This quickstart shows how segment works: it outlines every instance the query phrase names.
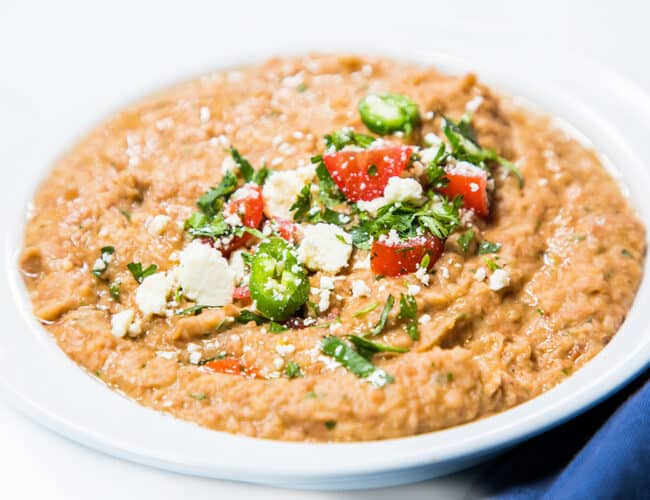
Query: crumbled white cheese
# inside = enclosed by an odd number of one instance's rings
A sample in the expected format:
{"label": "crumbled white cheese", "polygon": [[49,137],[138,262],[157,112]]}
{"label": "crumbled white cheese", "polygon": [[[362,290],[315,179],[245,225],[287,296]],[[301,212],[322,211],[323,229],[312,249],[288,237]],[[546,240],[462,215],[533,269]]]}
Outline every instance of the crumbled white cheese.
{"label": "crumbled white cheese", "polygon": [[276,347],[276,351],[279,355],[284,356],[291,354],[295,351],[295,348],[293,344],[277,344]]}
{"label": "crumbled white cheese", "polygon": [[178,353],[174,351],[156,351],[156,356],[165,359],[169,360],[173,360],[177,358]]}
{"label": "crumbled white cheese", "polygon": [[334,289],[335,285],[334,279],[330,276],[321,276],[320,281],[320,288],[330,290]]}
{"label": "crumbled white cheese", "polygon": [[244,280],[246,273],[246,268],[244,260],[242,256],[244,252],[243,250],[236,250],[231,254],[229,264],[231,270],[234,276],[235,283],[240,283]]}
{"label": "crumbled white cheese", "polygon": [[134,320],[131,324],[128,329],[128,333],[130,337],[136,337],[142,333],[142,322],[138,319],[139,320]]}
{"label": "crumbled white cheese", "polygon": [[422,267],[418,266],[418,268],[415,273],[416,278],[420,281],[423,285],[428,286],[430,281],[430,276],[426,267]]}
{"label": "crumbled white cheese", "polygon": [[482,268],[478,268],[474,274],[474,278],[478,281],[482,281],[487,277],[487,273],[485,268],[481,267]]}
{"label": "crumbled white cheese", "polygon": [[139,309],[146,315],[164,315],[167,303],[167,298],[172,292],[175,286],[175,278],[169,273],[161,272],[150,276],[146,277],[136,290],[135,301]]}
{"label": "crumbled white cheese", "polygon": [[203,106],[199,109],[200,121],[203,123],[207,123],[210,119],[211,115],[209,107]]}
{"label": "crumbled white cheese", "polygon": [[[420,153],[420,157],[423,162],[428,163],[434,158],[439,146],[438,146],[443,140],[433,132],[428,132],[424,137],[424,141],[430,148],[423,149]],[[428,159],[425,160],[424,155],[426,155]],[[430,146],[437,146],[434,148]]]}
{"label": "crumbled white cheese", "polygon": [[190,352],[197,352],[201,350],[201,346],[198,344],[191,342],[186,345],[186,349]]}
{"label": "crumbled white cheese", "polygon": [[319,294],[319,301],[318,308],[321,313],[326,311],[330,306],[330,301],[331,291],[326,289],[320,289]]}
{"label": "crumbled white cheese", "polygon": [[423,314],[419,317],[418,322],[421,324],[425,324],[430,322],[432,318],[431,317],[429,314]]}
{"label": "crumbled white cheese", "polygon": [[445,279],[449,279],[450,276],[448,268],[444,266],[441,266],[440,269],[440,273],[441,277]]}
{"label": "crumbled white cheese", "polygon": [[133,320],[134,316],[134,311],[131,309],[127,309],[112,315],[111,320],[111,326],[112,334],[116,337],[121,338],[125,336]]}
{"label": "crumbled white cheese", "polygon": [[407,290],[408,294],[412,295],[416,295],[417,294],[421,291],[421,287],[417,285],[411,284],[409,284]]}
{"label": "crumbled white cheese", "polygon": [[188,359],[191,364],[193,364],[198,365],[202,358],[202,356],[201,352],[195,351],[190,353]]}
{"label": "crumbled white cheese", "polygon": [[477,95],[467,102],[465,106],[465,111],[472,114],[476,112],[483,102],[484,100],[482,96],[481,95]]}
{"label": "crumbled white cheese", "polygon": [[277,218],[291,220],[293,219],[290,209],[303,187],[315,177],[315,166],[309,165],[292,170],[273,172],[266,181],[263,188],[264,206],[264,211],[268,218]]}
{"label": "crumbled white cheese", "polygon": [[370,287],[362,280],[352,280],[352,293],[353,297],[364,297],[370,295],[371,291]]}
{"label": "crumbled white cheese", "polygon": [[357,206],[362,210],[366,211],[374,217],[379,209],[385,205],[398,202],[408,202],[421,203],[423,190],[421,185],[417,180],[409,178],[403,178],[394,176],[389,179],[382,196],[369,201],[361,201],[357,202]]}
{"label": "crumbled white cheese", "polygon": [[353,265],[353,269],[356,270],[363,270],[370,269],[370,254],[368,253],[365,258],[356,260]]}
{"label": "crumbled white cheese", "polygon": [[107,269],[107,264],[101,257],[94,262],[92,269],[93,272],[102,272]]}
{"label": "crumbled white cheese", "polygon": [[166,215],[156,215],[148,220],[146,225],[148,233],[153,236],[160,235],[165,231],[170,221],[170,217]]}
{"label": "crumbled white cheese", "polygon": [[229,155],[225,157],[221,165],[221,170],[222,174],[225,174],[230,171],[234,171],[237,167],[237,165],[233,158]]}
{"label": "crumbled white cheese", "polygon": [[305,264],[309,269],[316,271],[322,271],[335,274],[343,268],[347,266],[352,250],[350,235],[338,226],[331,224],[318,223],[320,224],[311,225],[304,227],[304,237],[298,249],[298,254],[299,260]]}
{"label": "crumbled white cheese", "polygon": [[509,286],[510,282],[510,277],[507,271],[501,269],[497,269],[492,274],[489,279],[489,288],[492,290],[497,291]]}
{"label": "crumbled white cheese", "polygon": [[284,360],[280,357],[276,357],[273,361],[273,365],[276,370],[280,370],[284,364]]}
{"label": "crumbled white cheese", "polygon": [[231,303],[234,286],[235,275],[228,265],[228,261],[215,249],[196,240],[183,249],[179,256],[180,263],[176,270],[176,276],[185,296],[201,305],[220,306]]}

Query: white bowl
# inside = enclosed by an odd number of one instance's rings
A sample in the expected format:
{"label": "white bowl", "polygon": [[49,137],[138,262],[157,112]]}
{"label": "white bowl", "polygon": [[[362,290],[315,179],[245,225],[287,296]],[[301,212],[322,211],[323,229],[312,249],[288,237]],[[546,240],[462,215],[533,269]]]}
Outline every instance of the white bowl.
{"label": "white bowl", "polygon": [[[498,415],[445,430],[412,437],[375,442],[346,444],[318,444],[273,442],[211,431],[140,406],[108,389],[69,360],[31,314],[30,304],[16,266],[26,206],[40,178],[66,146],[90,126],[90,110],[74,107],[66,116],[57,116],[58,128],[48,135],[36,134],[15,108],[8,107],[8,122],[17,124],[10,130],[0,130],[1,136],[14,138],[3,162],[17,171],[1,185],[2,232],[5,237],[5,265],[0,292],[3,308],[4,327],[0,334],[0,389],[21,410],[36,421],[73,440],[124,459],[174,471],[217,478],[232,479],[293,488],[346,489],[394,485],[428,478],[465,468],[568,419],[602,400],[646,367],[650,359],[650,278],[646,272],[633,307],[622,327],[607,347],[583,368],[547,393]],[[549,113],[563,118],[566,126],[590,141],[612,163],[608,166],[620,180],[646,226],[650,226],[650,174],[641,159],[650,157],[647,139],[650,135],[650,98],[637,87],[598,67],[573,61],[552,71],[527,61],[513,69],[512,61],[491,60],[489,64],[468,63],[438,54],[410,52],[384,54],[434,65],[447,72],[475,71],[483,81],[508,94],[520,95]],[[272,54],[267,51],[257,58],[219,57],[216,64],[205,71],[237,63],[254,62]],[[120,99],[110,99],[95,108],[94,122],[107,111],[125,105]],[[512,77],[513,73],[530,75],[526,82]],[[161,86],[158,82],[149,82],[151,91]],[[47,118],[48,109],[39,110]]]}

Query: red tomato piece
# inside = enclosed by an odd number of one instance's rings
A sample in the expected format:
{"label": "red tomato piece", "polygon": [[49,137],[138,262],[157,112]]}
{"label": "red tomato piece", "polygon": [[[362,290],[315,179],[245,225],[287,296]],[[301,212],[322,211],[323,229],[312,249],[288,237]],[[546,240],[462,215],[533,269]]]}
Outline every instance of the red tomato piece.
{"label": "red tomato piece", "polygon": [[[235,191],[224,208],[224,218],[235,215],[239,217],[244,226],[255,228],[259,227],[263,218],[264,203],[261,188],[256,184],[248,183]],[[239,237],[235,237],[226,245],[221,250],[226,257],[235,250],[248,245],[256,238],[247,233]]]}
{"label": "red tomato piece", "polygon": [[207,362],[205,365],[206,367],[215,372],[240,375],[243,373],[244,369],[242,362],[236,358],[225,358]]}
{"label": "red tomato piece", "polygon": [[246,377],[254,378],[259,376],[259,374],[255,368],[245,366],[241,360],[237,358],[225,358],[207,362],[204,366],[212,371],[220,373],[245,376]]}
{"label": "red tomato piece", "polygon": [[373,242],[371,249],[371,268],[374,273],[386,276],[398,276],[415,272],[424,256],[428,254],[430,258],[428,268],[430,269],[443,253],[444,243],[438,238],[430,234],[425,236],[411,238],[406,240],[392,241],[390,237],[382,236]]}
{"label": "red tomato piece", "polygon": [[241,301],[248,304],[251,300],[250,290],[249,287],[244,285],[245,286],[236,287],[233,292],[233,299]]}
{"label": "red tomato piece", "polygon": [[298,225],[290,221],[283,219],[275,219],[274,221],[277,226],[277,230],[280,236],[284,239],[288,241],[294,241],[298,231]]}
{"label": "red tomato piece", "polygon": [[460,168],[455,167],[448,170],[445,177],[449,180],[448,185],[437,190],[451,199],[457,196],[463,196],[463,207],[467,209],[472,209],[479,217],[488,217],[490,212],[487,184],[488,179],[486,171],[477,167],[469,166],[464,166]]}
{"label": "red tomato piece", "polygon": [[408,164],[412,150],[409,146],[389,146],[387,147],[362,150],[346,150],[323,154],[323,161],[332,178],[348,200],[355,201],[368,201],[382,196],[390,177],[399,176]]}

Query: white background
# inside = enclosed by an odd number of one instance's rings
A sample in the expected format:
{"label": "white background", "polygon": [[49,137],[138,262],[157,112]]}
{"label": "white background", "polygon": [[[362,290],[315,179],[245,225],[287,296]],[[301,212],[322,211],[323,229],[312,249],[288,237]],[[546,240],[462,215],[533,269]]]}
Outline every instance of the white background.
{"label": "white background", "polygon": [[[9,104],[25,114],[24,127],[31,120],[47,120],[56,128],[56,116],[39,117],[39,102],[56,100],[58,86],[74,87],[77,101],[56,103],[61,114],[70,106],[112,100],[146,91],[143,75],[159,77],[165,83],[182,68],[188,76],[210,65],[208,46],[235,56],[244,47],[271,45],[279,40],[306,40],[343,37],[350,40],[360,23],[375,26],[385,46],[409,42],[419,48],[453,53],[470,48],[474,54],[491,53],[507,58],[514,53],[526,53],[531,59],[585,57],[612,67],[650,90],[650,70],[646,53],[650,45],[647,21],[650,10],[642,1],[574,1],[570,2],[478,1],[447,0],[438,2],[328,0],[324,2],[293,1],[179,2],[146,1],[66,2],[24,2],[0,0],[0,90],[11,96]],[[226,498],[305,499],[335,498],[339,500],[453,497],[463,497],[476,474],[468,473],[449,478],[381,491],[328,493],[275,490],[250,485],[186,477],[127,463],[76,445],[43,429],[14,412],[0,398],[0,498],[96,499],[149,498],[160,500],[177,498],[212,499]],[[108,80],[112,83],[109,90],[95,82]],[[0,137],[0,152],[4,141],[12,141],[11,137]],[[0,159],[2,173],[10,169]]]}

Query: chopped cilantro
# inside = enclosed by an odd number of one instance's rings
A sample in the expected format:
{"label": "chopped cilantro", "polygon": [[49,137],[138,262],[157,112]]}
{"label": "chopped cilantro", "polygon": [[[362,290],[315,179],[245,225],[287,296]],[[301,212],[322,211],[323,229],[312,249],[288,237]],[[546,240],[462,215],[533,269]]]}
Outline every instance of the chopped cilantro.
{"label": "chopped cilantro", "polygon": [[338,151],[349,145],[363,148],[367,148],[375,141],[374,137],[368,135],[357,133],[350,127],[344,127],[344,128],[324,136],[326,150],[333,149]]}
{"label": "chopped cilantro", "polygon": [[184,316],[192,316],[200,314],[203,310],[208,309],[214,309],[219,308],[222,306],[199,305],[195,305],[181,310],[176,311],[175,315]]}
{"label": "chopped cilantro", "polygon": [[225,199],[237,189],[237,179],[234,173],[229,170],[224,175],[220,183],[214,188],[208,191],[197,200],[197,204],[198,206],[204,214],[210,217],[216,215]]}
{"label": "chopped cilantro", "polygon": [[400,294],[400,310],[398,314],[398,319],[404,319],[408,320],[407,325],[407,332],[413,340],[418,340],[420,335],[419,334],[417,319],[417,303],[414,296],[410,294]]}
{"label": "chopped cilantro", "polygon": [[217,214],[213,216],[206,216],[204,213],[194,212],[185,222],[184,228],[194,237],[204,237],[217,238],[227,233],[229,229],[228,225],[225,221],[222,214]]}
{"label": "chopped cilantro", "polygon": [[499,243],[495,243],[484,240],[479,245],[478,250],[478,254],[481,255],[493,253],[498,253],[502,247]]}
{"label": "chopped cilantro", "polygon": [[490,258],[486,258],[485,261],[486,265],[490,271],[494,272],[496,270],[501,268],[501,266],[494,261],[494,260]]}
{"label": "chopped cilantro", "polygon": [[202,393],[192,393],[188,395],[191,397],[191,398],[196,400],[199,401],[206,399],[206,395]]}
{"label": "chopped cilantro", "polygon": [[621,254],[626,257],[633,257],[632,253],[628,250],[624,248],[624,249],[621,250]]}
{"label": "chopped cilantro", "polygon": [[145,278],[154,274],[157,270],[157,265],[153,264],[149,265],[148,267],[144,268],[140,262],[132,262],[127,265],[128,270],[130,271],[134,278],[138,283],[142,283]]}
{"label": "chopped cilantro", "polygon": [[118,208],[119,212],[129,221],[131,220],[131,216],[132,216],[131,212],[129,210],[122,208]]}
{"label": "chopped cilantro", "polygon": [[247,159],[242,156],[236,148],[232,147],[230,149],[230,153],[233,160],[237,166],[242,176],[246,182],[252,182],[255,172],[254,168]]}
{"label": "chopped cilantro", "polygon": [[375,309],[379,306],[379,302],[373,302],[363,307],[357,311],[353,313],[354,318],[355,317],[359,317],[364,315],[370,312]]}
{"label": "chopped cilantro", "polygon": [[374,164],[372,164],[368,167],[367,172],[368,176],[369,176],[373,177],[377,175],[378,171],[377,170],[377,166]]}
{"label": "chopped cilantro", "polygon": [[333,430],[336,427],[337,423],[335,420],[329,420],[324,423],[325,427],[329,430]]}
{"label": "chopped cilantro", "polygon": [[373,354],[380,352],[402,353],[409,352],[407,348],[396,347],[372,341],[364,337],[355,335],[348,335],[347,339],[351,341],[355,346],[360,354],[368,359],[371,359]]}
{"label": "chopped cilantro", "polygon": [[291,205],[290,210],[293,214],[293,219],[296,221],[300,221],[304,219],[308,214],[310,210],[311,204],[311,184],[306,184],[301,190],[296,199],[294,203]]}
{"label": "chopped cilantro", "polygon": [[458,243],[461,248],[465,253],[468,251],[469,247],[475,236],[473,229],[469,229],[463,233],[458,239]]}
{"label": "chopped cilantro", "polygon": [[259,326],[270,321],[268,319],[260,315],[256,314],[249,310],[242,310],[239,315],[235,319],[238,323],[245,324],[249,323],[251,321],[255,322],[256,325]]}
{"label": "chopped cilantro", "polygon": [[432,187],[437,189],[445,186],[450,182],[446,176],[446,173],[443,167],[444,163],[446,162],[449,155],[447,154],[445,145],[442,142],[439,146],[435,156],[425,167],[425,171]]}
{"label": "chopped cilantro", "polygon": [[288,330],[289,328],[279,323],[272,321],[271,321],[269,325],[269,331],[276,334],[281,333]]}
{"label": "chopped cilantro", "polygon": [[393,307],[395,299],[392,295],[389,295],[380,316],[379,320],[371,331],[370,334],[371,336],[375,336],[381,333],[383,330],[385,328],[388,316]]}
{"label": "chopped cilantro", "polygon": [[381,387],[393,382],[393,378],[383,370],[377,367],[359,353],[351,346],[339,338],[331,335],[324,338],[321,342],[321,350],[324,354],[333,358],[352,373],[361,378],[370,379],[371,383],[377,387]]}
{"label": "chopped cilantro", "polygon": [[109,285],[109,292],[111,296],[116,302],[120,302],[120,292],[121,282],[117,280],[115,281]]}
{"label": "chopped cilantro", "polygon": [[115,251],[114,246],[105,246],[100,249],[100,257],[99,262],[96,263],[101,265],[99,267],[95,265],[92,270],[92,274],[99,279],[103,275],[106,270],[111,259]]}
{"label": "chopped cilantro", "polygon": [[289,361],[286,365],[284,373],[290,379],[304,376],[302,372],[301,367],[294,361]]}

